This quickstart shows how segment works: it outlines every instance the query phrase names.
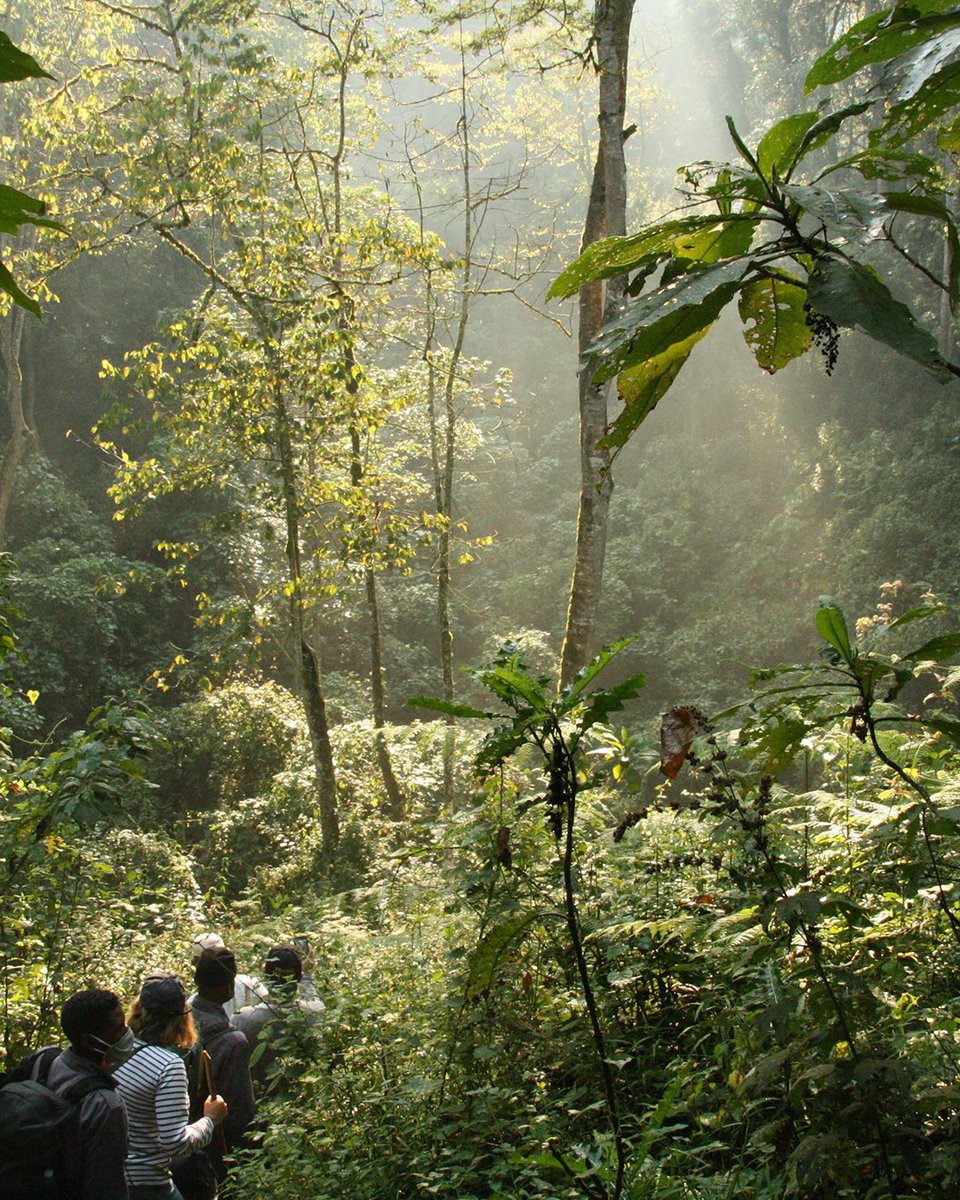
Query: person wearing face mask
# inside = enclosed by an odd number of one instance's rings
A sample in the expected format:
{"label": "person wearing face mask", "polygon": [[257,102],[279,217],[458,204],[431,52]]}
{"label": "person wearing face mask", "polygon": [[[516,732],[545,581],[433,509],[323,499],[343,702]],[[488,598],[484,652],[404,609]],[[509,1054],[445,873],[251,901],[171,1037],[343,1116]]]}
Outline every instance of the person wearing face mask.
{"label": "person wearing face mask", "polygon": [[127,1200],[124,1166],[128,1145],[128,1131],[126,1111],[111,1075],[113,1068],[130,1058],[134,1045],[133,1032],[128,1028],[118,996],[108,991],[96,989],[78,992],[66,1001],[61,1012],[61,1026],[70,1044],[51,1061],[46,1076],[47,1087],[61,1095],[84,1080],[91,1088],[78,1104],[76,1136],[66,1151],[66,1174],[74,1183],[76,1200]]}

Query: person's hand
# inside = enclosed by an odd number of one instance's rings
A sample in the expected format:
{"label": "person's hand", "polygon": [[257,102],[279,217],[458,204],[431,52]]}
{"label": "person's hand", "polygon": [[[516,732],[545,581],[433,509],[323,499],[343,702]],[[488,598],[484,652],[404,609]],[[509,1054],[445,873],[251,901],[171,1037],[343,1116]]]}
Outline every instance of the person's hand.
{"label": "person's hand", "polygon": [[204,1101],[204,1116],[210,1117],[218,1126],[225,1119],[228,1110],[228,1106],[221,1096],[209,1097]]}

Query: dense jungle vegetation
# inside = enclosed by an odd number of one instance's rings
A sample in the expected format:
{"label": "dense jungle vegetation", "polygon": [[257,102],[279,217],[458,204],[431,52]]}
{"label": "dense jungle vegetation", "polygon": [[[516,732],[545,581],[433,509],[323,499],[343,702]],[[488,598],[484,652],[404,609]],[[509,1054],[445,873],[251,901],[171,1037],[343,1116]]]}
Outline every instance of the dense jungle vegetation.
{"label": "dense jungle vegetation", "polygon": [[[956,223],[960,9],[946,0],[601,0],[589,5],[286,0],[1,0],[0,360],[6,405],[0,480],[0,954],[0,1049],[5,1065],[55,1038],[61,1000],[88,985],[131,997],[151,969],[183,971],[196,933],[216,928],[250,971],[275,941],[308,933],[327,1015],[311,1038],[292,1038],[259,1102],[263,1141],[234,1164],[224,1197],[498,1200],[955,1198],[960,1191],[960,635],[957,630],[960,483],[955,336],[960,260]],[[586,554],[588,509],[604,549]]]}

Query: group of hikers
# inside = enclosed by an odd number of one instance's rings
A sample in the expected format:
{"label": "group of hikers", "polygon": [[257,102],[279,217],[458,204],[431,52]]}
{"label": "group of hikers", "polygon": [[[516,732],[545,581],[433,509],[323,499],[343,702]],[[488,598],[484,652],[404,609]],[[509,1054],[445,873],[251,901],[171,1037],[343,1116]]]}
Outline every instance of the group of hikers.
{"label": "group of hikers", "polygon": [[324,1009],[312,980],[313,955],[305,937],[269,949],[261,979],[238,972],[236,958],[217,933],[207,933],[193,941],[191,956],[195,991],[191,996],[176,973],[148,976],[126,1015],[118,997],[111,991],[91,988],[72,995],[61,1007],[61,1025],[68,1047],[48,1047],[30,1056],[0,1082],[0,1181],[5,1200],[212,1200],[225,1177],[230,1153],[255,1141],[256,1091],[272,1079],[272,1066],[286,1037],[315,1023]]}

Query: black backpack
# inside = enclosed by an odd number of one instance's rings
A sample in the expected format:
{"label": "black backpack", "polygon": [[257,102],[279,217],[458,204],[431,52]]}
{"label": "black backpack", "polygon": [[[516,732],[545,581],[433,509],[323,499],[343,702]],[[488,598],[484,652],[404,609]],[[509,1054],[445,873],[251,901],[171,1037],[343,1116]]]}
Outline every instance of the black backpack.
{"label": "black backpack", "polygon": [[83,1074],[61,1091],[54,1091],[46,1082],[52,1063],[61,1055],[60,1047],[48,1047],[30,1056],[0,1080],[0,1194],[6,1200],[69,1200],[77,1195],[77,1167],[81,1160],[79,1116],[81,1100],[93,1091],[114,1089],[116,1083],[104,1073]]}

